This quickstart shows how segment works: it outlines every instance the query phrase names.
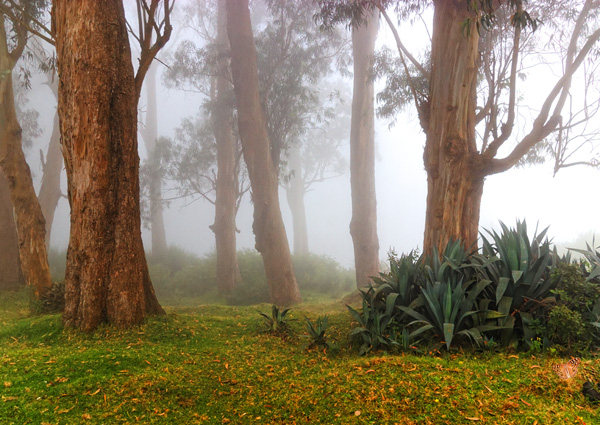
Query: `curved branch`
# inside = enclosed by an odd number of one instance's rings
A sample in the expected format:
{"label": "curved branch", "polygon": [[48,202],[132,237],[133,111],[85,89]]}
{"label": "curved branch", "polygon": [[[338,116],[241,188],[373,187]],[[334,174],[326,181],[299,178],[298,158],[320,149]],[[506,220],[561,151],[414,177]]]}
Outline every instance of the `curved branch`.
{"label": "curved branch", "polygon": [[[485,158],[489,161],[484,167],[484,173],[488,175],[503,172],[514,166],[534,145],[542,140],[555,130],[561,120],[561,112],[568,94],[572,77],[597,42],[600,38],[600,28],[590,35],[573,61],[578,37],[582,27],[579,23],[585,21],[593,0],[588,0],[579,15],[576,27],[573,32],[569,46],[564,74],[555,85],[547,97],[533,125],[531,132],[525,136],[507,157],[501,159]],[[550,117],[550,111],[558,96],[559,98]]]}

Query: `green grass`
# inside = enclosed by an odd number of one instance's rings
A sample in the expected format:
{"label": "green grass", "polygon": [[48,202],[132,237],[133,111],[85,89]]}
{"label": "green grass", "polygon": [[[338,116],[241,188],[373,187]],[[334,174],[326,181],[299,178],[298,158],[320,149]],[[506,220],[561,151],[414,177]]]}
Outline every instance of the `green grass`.
{"label": "green grass", "polygon": [[[598,408],[585,400],[580,391],[583,380],[581,374],[569,381],[562,381],[551,371],[551,364],[559,360],[525,354],[444,354],[440,356],[388,355],[381,354],[361,358],[348,350],[346,335],[352,324],[342,304],[307,304],[292,308],[294,330],[303,334],[305,314],[314,321],[317,315],[328,314],[331,320],[328,335],[336,338],[342,348],[337,355],[302,350],[304,342],[297,337],[286,341],[261,333],[262,322],[256,310],[270,312],[270,305],[250,307],[207,306],[167,307],[167,317],[150,319],[145,325],[126,331],[105,327],[90,335],[63,329],[59,315],[24,317],[28,303],[24,297],[14,293],[12,302],[0,302],[0,424],[217,424],[320,423],[397,424],[545,424],[600,423]],[[587,359],[583,362],[589,367],[599,361]]]}

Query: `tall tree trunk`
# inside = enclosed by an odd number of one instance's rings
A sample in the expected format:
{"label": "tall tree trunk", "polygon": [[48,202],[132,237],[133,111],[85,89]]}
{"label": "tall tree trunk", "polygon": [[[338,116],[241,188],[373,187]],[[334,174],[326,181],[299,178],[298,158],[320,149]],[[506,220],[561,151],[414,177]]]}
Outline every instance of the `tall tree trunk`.
{"label": "tall tree trunk", "polygon": [[432,47],[432,65],[429,100],[430,105],[424,161],[428,179],[428,189],[424,244],[424,253],[431,254],[434,246],[442,252],[449,240],[459,237],[467,248],[476,244],[477,238],[481,198],[483,190],[484,176],[477,151],[475,135],[475,115],[478,44],[479,36],[474,29],[469,36],[465,36],[460,26],[469,16],[466,3],[458,0],[437,0],[435,4]]}
{"label": "tall tree trunk", "polygon": [[[45,241],[45,222],[33,185],[30,169],[26,161],[22,148],[22,131],[17,119],[11,74],[0,77],[0,165],[8,182],[18,235],[20,260],[24,277],[27,284],[34,287],[36,298],[42,297],[51,286],[51,278],[48,263]],[[0,70],[12,70],[14,66],[14,60],[9,56],[7,39],[4,24],[3,15],[0,15]]]}
{"label": "tall tree trunk", "polygon": [[291,211],[293,224],[294,248],[294,254],[308,254],[309,250],[306,211],[304,200],[306,191],[301,162],[300,152],[300,148],[293,148],[289,161],[289,166],[293,173],[285,189],[288,203]]}
{"label": "tall tree trunk", "polygon": [[[42,180],[38,198],[45,220],[45,225],[46,233],[45,240],[47,249],[50,249],[50,243],[52,226],[57,205],[62,195],[60,185],[63,162],[62,153],[60,147],[60,133],[58,111],[57,111],[54,118],[53,129],[44,164]],[[56,98],[58,98],[58,84],[55,77],[53,81],[49,81],[48,85],[53,92]]]}
{"label": "tall tree trunk", "polygon": [[230,95],[232,91],[228,54],[229,44],[227,33],[227,19],[224,0],[218,2],[218,17],[217,42],[220,52],[218,57],[216,83],[216,100],[213,112],[213,123],[217,154],[217,170],[215,209],[215,220],[211,228],[215,234],[216,248],[216,274],[218,291],[222,294],[228,294],[242,281],[237,258],[236,237],[236,202],[239,192],[235,149],[233,106],[230,101]]}
{"label": "tall tree trunk", "polygon": [[248,7],[248,0],[226,0],[228,33],[231,47],[231,66],[238,113],[238,126],[243,148],[244,158],[247,166],[252,189],[252,197],[254,205],[254,216],[253,229],[256,239],[256,248],[262,255],[272,302],[281,305],[289,305],[301,301],[300,295],[292,264],[290,250],[280,209],[277,172],[271,159],[269,139],[264,114],[261,107],[259,95],[256,52]]}
{"label": "tall tree trunk", "polygon": [[148,157],[148,161],[152,169],[149,185],[150,220],[152,248],[152,256],[154,260],[159,261],[165,258],[167,251],[167,245],[162,204],[162,180],[159,170],[158,172],[160,159],[156,149],[158,134],[157,125],[158,121],[157,104],[157,93],[156,84],[157,64],[152,64],[149,69],[146,80],[146,88],[147,100],[144,129],[141,131]]}
{"label": "tall tree trunk", "polygon": [[2,171],[0,169],[0,290],[14,290],[25,284],[22,274],[19,255],[18,241],[16,228],[14,220],[12,205],[8,183]]}
{"label": "tall tree trunk", "polygon": [[356,282],[358,289],[367,286],[372,276],[378,275],[379,269],[379,244],[377,232],[377,224],[375,178],[374,133],[374,91],[372,75],[374,50],[379,21],[379,15],[377,10],[373,10],[367,20],[359,27],[353,29],[352,40],[354,63],[354,82],[352,106],[351,136],[350,140],[351,152],[350,162],[352,205],[352,217],[350,225],[350,231],[353,241],[355,260]]}
{"label": "tall tree trunk", "polygon": [[164,313],[157,300],[151,285],[141,237],[139,195],[139,161],[137,145],[137,96],[122,0],[82,0],[75,2],[67,0],[54,0],[52,14],[58,61],[59,85],[59,110],[63,150],[67,173],[69,203],[71,207],[71,230],[67,258],[65,311],[63,317],[66,326],[92,331],[104,321],[120,327],[126,327],[141,323],[146,315]]}

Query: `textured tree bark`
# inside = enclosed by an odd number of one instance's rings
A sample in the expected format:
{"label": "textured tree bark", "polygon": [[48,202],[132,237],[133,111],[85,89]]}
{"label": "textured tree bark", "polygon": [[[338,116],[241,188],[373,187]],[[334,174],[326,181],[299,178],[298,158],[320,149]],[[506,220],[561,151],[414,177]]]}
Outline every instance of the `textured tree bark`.
{"label": "textured tree bark", "polygon": [[278,193],[278,175],[271,158],[269,139],[259,96],[256,52],[248,7],[248,0],[226,0],[228,34],[231,47],[231,66],[238,113],[238,126],[243,148],[244,158],[247,166],[252,189],[252,197],[254,205],[254,216],[253,229],[256,239],[256,248],[262,255],[272,302],[281,305],[289,305],[301,301],[300,295],[292,264],[289,246],[281,214]]}
{"label": "textured tree bark", "polygon": [[67,0],[55,0],[53,6],[52,15],[58,61],[59,85],[59,113],[64,157],[68,183],[68,196],[71,209],[71,230],[67,258],[67,269],[65,281],[66,303],[63,318],[66,326],[91,331],[104,322],[126,327],[141,323],[146,315],[164,313],[157,300],[151,285],[141,237],[139,198],[139,160],[137,146],[137,97],[123,7],[121,0],[82,0],[75,2]]}
{"label": "textured tree bark", "polygon": [[352,217],[350,225],[350,231],[353,242],[355,258],[356,283],[358,288],[362,288],[368,285],[371,277],[379,274],[379,245],[377,231],[376,197],[375,186],[374,129],[374,92],[372,76],[373,58],[379,20],[378,11],[374,10],[363,25],[353,29],[352,40],[354,63],[354,81],[350,145],[351,149],[350,164],[352,203]]}
{"label": "textured tree bark", "polygon": [[299,255],[308,254],[309,250],[306,211],[304,199],[305,193],[305,182],[302,173],[302,167],[299,149],[292,149],[289,161],[289,167],[294,173],[286,187],[286,196],[292,215],[294,243],[294,254]]}
{"label": "textured tree bark", "polygon": [[478,44],[479,37],[476,30],[472,30],[470,36],[465,36],[461,30],[461,24],[470,16],[465,2],[454,0],[435,1],[432,48],[432,64],[429,99],[430,105],[424,161],[428,179],[428,189],[424,244],[424,253],[431,254],[433,246],[442,252],[449,240],[460,238],[467,248],[476,245],[477,239],[481,197],[483,192],[484,178],[475,138],[475,115]]}
{"label": "textured tree bark", "polygon": [[19,255],[18,240],[16,228],[14,220],[12,205],[8,183],[2,171],[0,169],[0,291],[17,289],[25,284],[21,271]]}
{"label": "textured tree bark", "polygon": [[[33,185],[30,169],[25,159],[22,148],[21,128],[17,119],[15,105],[11,74],[0,76],[0,165],[8,183],[18,236],[19,252],[22,270],[26,284],[34,288],[36,298],[41,298],[51,286],[51,279],[48,265],[45,241],[45,222]],[[0,70],[11,71],[16,61],[9,53],[3,18],[0,14],[0,60]]]}
{"label": "textured tree bark", "polygon": [[218,17],[217,40],[220,53],[218,57],[216,83],[216,103],[213,112],[213,125],[216,142],[217,158],[217,169],[215,211],[215,220],[211,228],[215,235],[217,264],[216,269],[217,287],[220,294],[228,294],[242,281],[237,258],[236,233],[236,202],[238,195],[238,171],[236,165],[233,107],[230,101],[230,94],[232,90],[228,56],[229,44],[227,33],[227,19],[224,0],[218,2]]}
{"label": "textured tree bark", "polygon": [[141,133],[148,156],[148,161],[151,165],[152,169],[149,192],[151,240],[152,244],[152,256],[155,261],[159,261],[165,258],[167,251],[167,245],[162,204],[162,183],[160,174],[156,172],[160,160],[156,151],[156,143],[158,136],[157,122],[158,118],[156,92],[156,82],[157,64],[152,64],[149,69],[146,77],[146,97],[147,103],[145,117],[145,125]]}
{"label": "textured tree bark", "polygon": [[[54,117],[53,129],[45,160],[41,185],[38,198],[45,220],[45,224],[46,234],[45,238],[47,250],[50,248],[50,243],[52,226],[57,205],[62,195],[60,185],[63,162],[62,153],[60,147],[60,133],[58,111]],[[58,83],[56,81],[47,83],[58,99]]]}

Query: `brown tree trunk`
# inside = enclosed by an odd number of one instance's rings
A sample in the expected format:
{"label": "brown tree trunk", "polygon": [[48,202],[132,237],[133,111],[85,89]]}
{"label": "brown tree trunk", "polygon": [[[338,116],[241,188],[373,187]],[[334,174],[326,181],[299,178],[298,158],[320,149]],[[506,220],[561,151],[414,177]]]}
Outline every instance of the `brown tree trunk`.
{"label": "brown tree trunk", "polygon": [[351,137],[350,142],[351,151],[350,164],[352,203],[352,217],[350,225],[350,231],[353,241],[355,260],[356,282],[358,288],[362,288],[368,285],[371,277],[379,274],[379,245],[377,231],[376,197],[375,186],[374,123],[374,91],[372,75],[374,48],[378,29],[379,17],[378,11],[374,10],[365,22],[359,27],[353,29],[352,40],[354,63],[354,84],[352,106]]}
{"label": "brown tree trunk", "polygon": [[[62,195],[60,185],[63,162],[62,153],[60,147],[60,133],[58,111],[54,119],[53,129],[44,164],[43,165],[43,173],[41,185],[38,198],[45,220],[46,237],[45,238],[47,250],[50,248],[50,242],[52,226],[57,205]],[[55,81],[48,84],[57,98],[58,83]]]}
{"label": "brown tree trunk", "polygon": [[[51,280],[47,257],[45,241],[45,224],[43,215],[34,190],[30,169],[25,159],[22,148],[21,129],[16,114],[11,74],[0,77],[0,165],[8,182],[18,236],[19,246],[19,252],[23,274],[27,285],[34,287],[36,299],[42,297],[51,286]],[[3,17],[0,14],[0,62],[0,70],[12,70],[16,61],[9,55],[8,46]]]}
{"label": "brown tree trunk", "polygon": [[469,16],[466,3],[458,0],[437,0],[435,4],[432,47],[432,64],[429,99],[430,105],[424,161],[428,179],[428,189],[424,244],[424,253],[431,254],[433,246],[442,252],[449,240],[459,237],[467,248],[476,245],[478,230],[481,197],[483,191],[484,175],[481,169],[475,138],[475,115],[478,44],[479,36],[474,28],[468,37],[461,31],[461,26]]}
{"label": "brown tree trunk", "polygon": [[25,283],[22,275],[20,263],[17,233],[13,213],[12,205],[8,183],[2,171],[0,169],[0,291],[17,289]]}
{"label": "brown tree trunk", "polygon": [[218,3],[218,25],[217,42],[220,52],[217,67],[215,107],[213,111],[213,121],[217,155],[217,169],[215,211],[215,220],[211,228],[215,234],[216,248],[216,274],[218,291],[222,294],[228,294],[242,281],[237,258],[236,235],[236,202],[239,190],[236,164],[235,143],[233,128],[233,106],[228,99],[232,89],[228,55],[229,47],[227,32],[227,20],[224,0]]}
{"label": "brown tree trunk", "polygon": [[231,66],[238,113],[238,126],[243,148],[244,158],[247,166],[252,189],[252,197],[254,205],[254,216],[253,229],[256,239],[256,248],[262,255],[272,302],[281,305],[288,305],[302,301],[300,295],[292,264],[289,246],[281,214],[278,193],[278,177],[271,158],[269,139],[264,114],[261,107],[259,95],[256,52],[248,7],[248,0],[226,0],[228,33],[231,47]]}
{"label": "brown tree trunk", "polygon": [[103,322],[108,322],[120,327],[126,327],[141,323],[146,315],[164,313],[155,296],[150,280],[141,237],[139,197],[139,160],[137,146],[137,97],[123,7],[121,0],[82,0],[75,2],[67,0],[55,0],[53,6],[52,15],[58,61],[59,85],[59,110],[63,150],[67,173],[69,202],[71,207],[71,230],[67,258],[65,311],[63,317],[66,326],[91,331]]}
{"label": "brown tree trunk", "polygon": [[145,126],[141,132],[148,157],[148,162],[152,168],[149,191],[151,239],[152,243],[152,256],[155,261],[159,261],[165,258],[167,251],[167,245],[162,204],[162,182],[160,174],[157,170],[159,166],[160,159],[156,151],[156,144],[158,136],[157,123],[158,118],[156,84],[157,64],[152,64],[149,69],[146,80],[146,85],[147,101],[145,119]]}
{"label": "brown tree trunk", "polygon": [[302,168],[299,148],[294,148],[290,155],[289,166],[293,173],[293,175],[285,188],[287,200],[292,214],[294,243],[294,254],[299,255],[308,254],[309,250],[306,211],[304,199],[305,195],[305,183],[302,172]]}

